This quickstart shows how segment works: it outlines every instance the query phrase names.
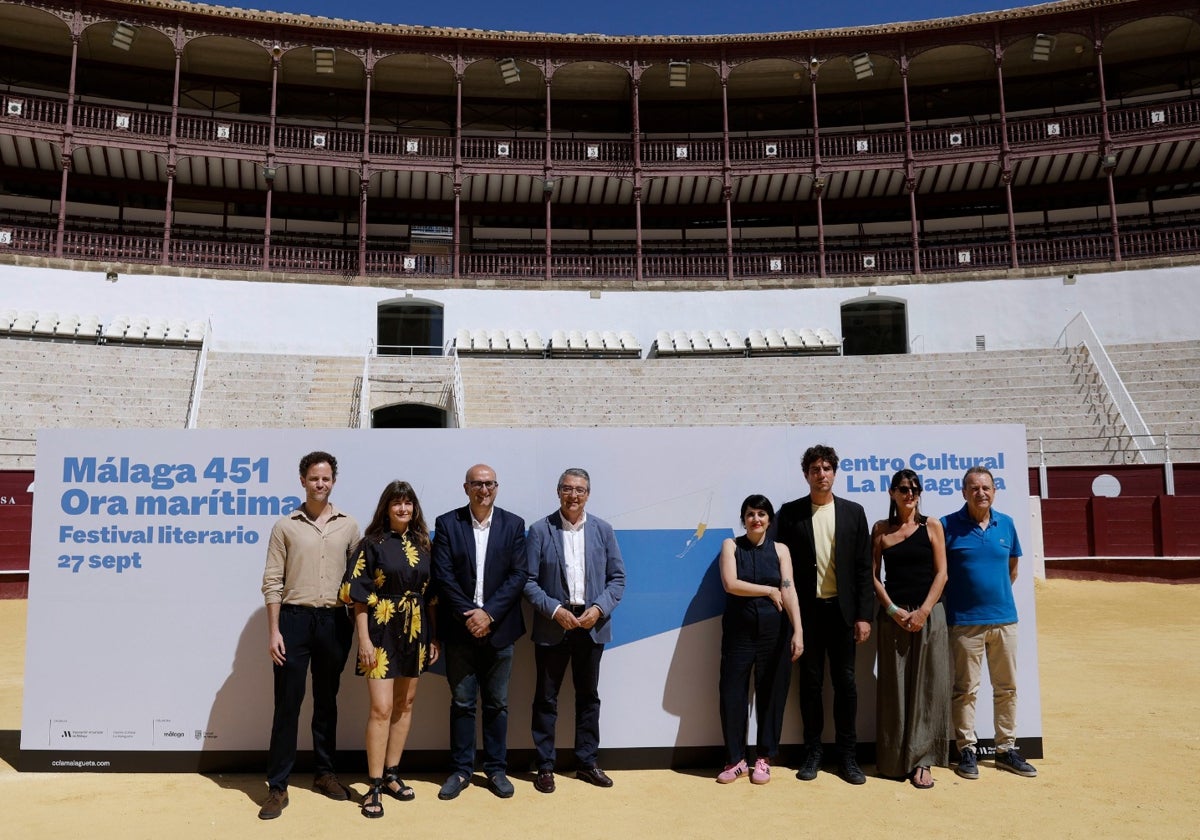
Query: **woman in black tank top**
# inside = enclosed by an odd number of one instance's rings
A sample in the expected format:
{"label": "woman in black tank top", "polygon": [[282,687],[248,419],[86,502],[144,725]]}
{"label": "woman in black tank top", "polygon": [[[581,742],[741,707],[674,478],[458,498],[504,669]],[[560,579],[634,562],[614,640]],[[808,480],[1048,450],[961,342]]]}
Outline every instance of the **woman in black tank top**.
{"label": "woman in black tank top", "polygon": [[880,605],[878,642],[877,723],[877,766],[881,776],[908,778],[913,786],[924,790],[934,785],[930,766],[948,766],[950,678],[947,628],[941,598],[947,578],[944,534],[939,520],[926,518],[919,510],[921,479],[916,473],[908,469],[897,472],[891,480],[889,518],[876,523],[873,529],[874,588]]}

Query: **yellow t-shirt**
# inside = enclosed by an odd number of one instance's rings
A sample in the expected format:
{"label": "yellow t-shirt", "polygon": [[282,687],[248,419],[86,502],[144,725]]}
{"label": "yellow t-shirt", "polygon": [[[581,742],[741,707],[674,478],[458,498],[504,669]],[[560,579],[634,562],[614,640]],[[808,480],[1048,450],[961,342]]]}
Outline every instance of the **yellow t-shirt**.
{"label": "yellow t-shirt", "polygon": [[817,598],[831,598],[837,596],[835,536],[835,505],[832,501],[824,505],[812,504],[812,522],[817,572]]}

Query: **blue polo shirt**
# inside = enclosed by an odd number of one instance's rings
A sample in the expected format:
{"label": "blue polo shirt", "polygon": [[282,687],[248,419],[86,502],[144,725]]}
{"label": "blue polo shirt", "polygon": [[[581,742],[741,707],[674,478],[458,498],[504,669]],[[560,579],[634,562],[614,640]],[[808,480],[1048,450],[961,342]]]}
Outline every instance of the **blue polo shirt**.
{"label": "blue polo shirt", "polygon": [[945,608],[948,625],[1009,624],[1018,620],[1009,571],[1009,559],[1022,554],[1015,526],[1011,517],[991,509],[988,527],[983,530],[970,515],[965,504],[960,510],[942,517],[946,545],[948,580],[945,590]]}

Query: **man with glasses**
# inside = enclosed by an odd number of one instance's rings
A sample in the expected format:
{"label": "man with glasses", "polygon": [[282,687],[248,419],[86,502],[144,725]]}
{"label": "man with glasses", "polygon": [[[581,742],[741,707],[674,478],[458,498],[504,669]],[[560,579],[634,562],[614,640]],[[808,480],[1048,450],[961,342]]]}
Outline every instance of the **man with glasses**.
{"label": "man with glasses", "polygon": [[1012,586],[1017,576],[1018,561],[1022,552],[1012,518],[992,508],[995,492],[994,478],[988,469],[978,465],[967,470],[963,480],[964,507],[943,517],[949,578],[945,591],[947,617],[954,668],[954,677],[951,701],[953,723],[960,760],[955,772],[964,779],[978,779],[977,742],[975,727],[975,704],[980,683],[982,662],[986,658],[993,691],[993,710],[995,729],[995,767],[1026,777],[1036,777],[1038,771],[1022,757],[1015,746],[1016,688],[1017,613]]}
{"label": "man with glasses", "polygon": [[801,464],[811,494],[783,505],[779,511],[776,539],[787,545],[791,554],[804,628],[804,651],[800,659],[800,698],[805,750],[797,777],[805,782],[815,779],[822,762],[822,734],[824,726],[823,694],[825,662],[828,657],[834,700],[834,717],[839,776],[849,784],[865,784],[865,777],[856,760],[857,692],[855,678],[856,645],[869,640],[875,601],[873,584],[870,534],[864,510],[858,503],[834,496],[832,490],[839,459],[832,447],[817,444],[805,451]]}
{"label": "man with glasses", "polygon": [[439,601],[438,628],[451,695],[450,722],[451,773],[437,794],[441,800],[455,799],[470,782],[475,760],[477,701],[481,699],[483,714],[484,768],[489,789],[500,798],[510,798],[515,791],[507,776],[507,741],[508,689],[515,641],[526,631],[519,601],[527,578],[524,519],[494,506],[498,485],[493,468],[479,463],[468,470],[463,487],[469,504],[437,517],[432,548],[432,571]]}
{"label": "man with glasses", "polygon": [[535,523],[530,529],[526,546],[529,578],[523,592],[535,609],[532,637],[535,644],[536,684],[532,710],[532,735],[538,759],[535,789],[546,794],[555,792],[555,738],[558,696],[569,663],[575,691],[575,751],[577,778],[606,789],[614,783],[598,765],[600,699],[597,688],[604,645],[612,640],[611,615],[623,595],[625,581],[624,563],[612,527],[604,520],[586,514],[585,508],[590,492],[590,476],[583,468],[569,468],[560,476],[557,487],[560,509]]}

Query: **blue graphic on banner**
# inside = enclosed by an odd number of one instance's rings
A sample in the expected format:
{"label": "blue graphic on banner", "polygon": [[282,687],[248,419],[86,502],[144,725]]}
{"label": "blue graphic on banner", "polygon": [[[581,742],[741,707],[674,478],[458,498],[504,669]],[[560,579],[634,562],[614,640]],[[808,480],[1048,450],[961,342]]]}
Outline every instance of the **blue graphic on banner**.
{"label": "blue graphic on banner", "polygon": [[699,537],[694,530],[619,530],[615,532],[626,567],[626,591],[613,619],[613,646],[630,643],[721,615],[725,606],[725,593],[720,581],[717,561],[723,540],[734,535],[731,529],[708,529]]}

